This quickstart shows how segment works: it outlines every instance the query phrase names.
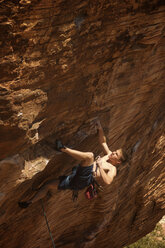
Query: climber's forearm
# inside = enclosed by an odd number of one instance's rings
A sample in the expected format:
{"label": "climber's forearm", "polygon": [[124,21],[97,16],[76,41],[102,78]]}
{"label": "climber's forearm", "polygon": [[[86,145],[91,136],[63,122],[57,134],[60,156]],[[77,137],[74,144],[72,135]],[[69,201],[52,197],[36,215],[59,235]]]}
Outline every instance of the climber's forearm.
{"label": "climber's forearm", "polygon": [[111,151],[110,151],[108,146],[106,142],[106,137],[105,137],[103,129],[99,120],[97,120],[96,124],[97,130],[98,128],[99,138],[99,142],[102,147],[102,148],[104,152],[104,153],[108,155]]}
{"label": "climber's forearm", "polygon": [[102,126],[99,130],[99,142],[102,147],[103,150],[105,154],[107,154],[111,153],[111,152],[107,144],[105,134],[104,136],[104,132],[102,128]]}
{"label": "climber's forearm", "polygon": [[102,177],[104,182],[107,184],[111,184],[113,180],[113,177],[109,177],[105,172],[103,168],[99,165],[98,164],[100,171],[101,177]]}
{"label": "climber's forearm", "polygon": [[101,127],[97,130],[99,130],[99,141],[101,145],[104,143],[106,143],[106,138],[104,134],[103,128]]}

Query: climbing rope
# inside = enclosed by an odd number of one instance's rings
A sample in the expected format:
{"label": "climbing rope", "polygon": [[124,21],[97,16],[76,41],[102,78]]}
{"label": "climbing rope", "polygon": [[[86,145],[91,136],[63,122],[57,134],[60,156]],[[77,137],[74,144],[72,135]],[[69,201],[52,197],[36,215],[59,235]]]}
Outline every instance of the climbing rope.
{"label": "climbing rope", "polygon": [[44,208],[43,202],[41,199],[41,203],[43,212],[47,226],[51,240],[52,240],[53,248],[55,248],[55,245],[53,237],[51,232],[50,229],[47,218]]}

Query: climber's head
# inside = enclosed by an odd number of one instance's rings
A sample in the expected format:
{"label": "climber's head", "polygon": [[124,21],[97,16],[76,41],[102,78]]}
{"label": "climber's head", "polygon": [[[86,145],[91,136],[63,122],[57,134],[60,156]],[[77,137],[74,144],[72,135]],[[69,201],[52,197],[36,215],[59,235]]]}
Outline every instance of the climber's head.
{"label": "climber's head", "polygon": [[109,156],[109,157],[108,161],[112,164],[115,165],[120,164],[126,162],[127,158],[127,155],[125,151],[121,148],[117,150],[112,152]]}

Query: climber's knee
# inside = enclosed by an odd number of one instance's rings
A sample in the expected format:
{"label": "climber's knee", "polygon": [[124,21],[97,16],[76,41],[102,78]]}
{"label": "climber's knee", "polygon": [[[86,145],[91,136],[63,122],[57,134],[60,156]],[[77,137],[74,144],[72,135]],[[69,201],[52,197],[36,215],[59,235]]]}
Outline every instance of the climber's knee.
{"label": "climber's knee", "polygon": [[88,152],[88,160],[90,160],[93,164],[94,160],[94,154],[92,152]]}
{"label": "climber's knee", "polygon": [[82,161],[81,165],[84,166],[91,166],[89,165],[93,164],[94,160],[94,154],[91,152],[87,152],[86,155],[86,157],[84,161]]}

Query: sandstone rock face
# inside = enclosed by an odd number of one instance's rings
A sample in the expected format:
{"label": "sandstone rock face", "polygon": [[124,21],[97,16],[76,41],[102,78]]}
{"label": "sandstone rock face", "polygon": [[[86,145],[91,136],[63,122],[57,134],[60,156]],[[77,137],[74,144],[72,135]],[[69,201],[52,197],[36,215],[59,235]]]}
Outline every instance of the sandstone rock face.
{"label": "sandstone rock face", "polygon": [[112,150],[123,146],[127,149],[129,156],[129,162],[119,168],[119,172],[113,183],[105,188],[98,198],[89,202],[85,200],[84,193],[80,192],[78,202],[73,204],[70,191],[61,192],[45,197],[43,201],[52,233],[57,247],[104,247],[119,248],[134,242],[152,230],[165,213],[164,195],[165,181],[164,157],[165,137],[164,132],[165,120],[164,116],[165,96],[165,72],[164,27],[165,17],[163,1],[138,1],[132,0],[124,1],[114,0],[110,1],[102,0],[83,1],[65,0],[35,0],[1,1],[0,16],[0,30],[1,34],[0,45],[0,69],[1,73],[0,94],[0,234],[0,247],[21,248],[51,247],[51,242],[43,215],[40,202],[35,203],[26,210],[20,210],[16,203],[21,199],[26,200],[35,192],[31,190],[49,179],[70,172],[72,167],[76,162],[67,156],[54,151],[52,144],[57,137],[61,137],[65,144],[83,151],[92,151],[97,155],[101,154],[97,135],[92,127],[92,122],[96,117],[100,118],[107,137],[109,146]]}

